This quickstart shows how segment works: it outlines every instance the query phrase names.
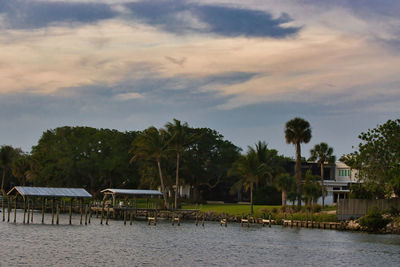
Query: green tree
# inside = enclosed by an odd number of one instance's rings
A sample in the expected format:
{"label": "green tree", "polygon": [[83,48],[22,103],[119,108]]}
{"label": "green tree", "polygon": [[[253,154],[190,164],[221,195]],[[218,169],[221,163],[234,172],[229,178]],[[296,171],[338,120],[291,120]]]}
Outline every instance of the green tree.
{"label": "green tree", "polygon": [[352,168],[358,170],[358,177],[363,183],[363,189],[369,191],[376,198],[389,197],[394,193],[400,197],[400,119],[395,120],[389,120],[385,123],[367,131],[362,133],[358,136],[361,141],[358,146],[358,150],[343,157],[344,162]]}
{"label": "green tree", "polygon": [[320,177],[312,175],[311,170],[308,170],[306,173],[304,186],[303,187],[304,195],[307,201],[307,205],[311,207],[311,201],[315,202],[316,203],[319,197],[322,195],[323,189],[317,180]]}
{"label": "green tree", "polygon": [[[182,156],[182,160],[183,162],[181,171],[186,183],[191,185],[193,188],[193,192],[192,196],[194,201],[199,202],[200,193],[214,194],[212,193],[220,186],[231,187],[234,182],[233,179],[228,178],[228,172],[232,165],[240,156],[240,149],[224,138],[221,134],[214,130],[207,128],[189,128],[190,135],[195,136],[194,141],[187,147]],[[221,197],[220,193],[217,197]]]}
{"label": "green tree", "polygon": [[274,182],[275,182],[275,184],[276,188],[282,192],[282,206],[286,206],[287,199],[288,193],[289,192],[291,191],[296,182],[294,178],[290,174],[286,173],[280,173],[276,178]]}
{"label": "green tree", "polygon": [[11,146],[5,145],[0,148],[0,166],[2,169],[2,177],[1,186],[0,190],[3,195],[5,194],[4,187],[5,180],[6,176],[6,173],[11,170],[11,167],[14,161],[19,153],[20,150],[16,150]]}
{"label": "green tree", "polygon": [[182,124],[179,120],[175,119],[173,121],[166,124],[165,127],[171,139],[170,142],[170,146],[176,153],[176,164],[175,187],[175,193],[174,204],[175,210],[178,206],[178,201],[177,203],[178,198],[179,184],[179,173],[180,159],[182,154],[189,145],[194,142],[195,136],[189,133],[189,127],[187,123]]}
{"label": "green tree", "polygon": [[251,214],[253,214],[253,193],[254,187],[258,184],[260,180],[264,180],[271,175],[271,169],[262,161],[265,154],[265,151],[268,147],[260,144],[264,144],[259,142],[256,146],[256,149],[249,147],[247,154],[234,163],[231,170],[229,174],[231,176],[235,176],[239,177],[239,181],[232,187],[231,192],[233,193],[238,191],[242,186],[246,191],[250,191]]}
{"label": "green tree", "polygon": [[311,132],[311,128],[309,122],[301,118],[296,117],[286,123],[285,128],[285,135],[286,143],[295,145],[296,149],[296,163],[295,172],[297,184],[298,202],[298,208],[302,207],[301,206],[302,186],[301,176],[302,178],[301,171],[301,143],[308,143],[312,136]]}
{"label": "green tree", "polygon": [[121,187],[136,184],[138,179],[137,169],[132,167],[129,162],[131,157],[129,153],[129,149],[133,140],[137,134],[136,132],[120,132],[116,130],[102,129],[97,129],[89,127],[67,127],[67,126],[45,131],[39,140],[37,145],[33,147],[31,157],[31,171],[30,175],[32,184],[42,186],[54,186],[83,187],[95,195],[102,189],[107,186],[111,187],[114,185]]}
{"label": "green tree", "polygon": [[131,158],[131,162],[135,162],[140,159],[145,160],[155,161],[157,165],[158,172],[162,191],[164,200],[164,204],[167,209],[168,207],[168,203],[167,194],[162,171],[161,165],[161,161],[162,157],[164,157],[169,145],[170,139],[168,139],[168,136],[164,130],[159,130],[154,127],[150,127],[137,136],[133,142],[131,152],[133,153],[133,157]]}
{"label": "green tree", "polygon": [[22,154],[16,158],[13,162],[11,166],[12,173],[14,177],[18,179],[20,185],[24,186],[28,177],[29,177],[30,171],[31,169],[30,164],[29,155],[25,154]]}
{"label": "green tree", "polygon": [[325,192],[324,194],[325,189],[324,184],[324,168],[325,164],[330,163],[330,164],[334,163],[336,158],[333,154],[333,148],[329,147],[327,143],[321,142],[320,144],[316,144],[313,149],[310,150],[311,157],[308,159],[312,161],[316,161],[319,163],[321,170],[321,176],[322,196],[322,208],[324,208]]}

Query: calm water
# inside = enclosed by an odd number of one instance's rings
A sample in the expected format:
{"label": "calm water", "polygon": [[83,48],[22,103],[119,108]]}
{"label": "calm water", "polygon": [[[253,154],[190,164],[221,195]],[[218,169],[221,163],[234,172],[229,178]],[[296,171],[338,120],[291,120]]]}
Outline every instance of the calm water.
{"label": "calm water", "polygon": [[[200,226],[196,227],[193,222],[185,221],[179,227],[162,220],[155,226],[149,226],[143,221],[135,221],[131,227],[128,222],[125,227],[121,221],[110,221],[110,226],[100,225],[100,220],[92,217],[92,225],[80,226],[78,216],[74,217],[73,225],[69,227],[67,215],[61,217],[61,225],[56,226],[36,224],[40,219],[40,214],[35,214],[34,224],[23,225],[20,210],[17,225],[0,221],[0,266],[20,265],[49,266],[140,266],[145,265],[154,266],[237,266],[242,265],[265,266],[341,266],[356,265],[379,266],[400,266],[400,236],[392,235],[376,235],[335,231],[331,230],[284,228],[275,225],[271,228],[258,226],[241,228],[239,224],[230,224],[225,228],[216,223],[207,222],[204,228]],[[46,222],[51,223],[48,216]]]}

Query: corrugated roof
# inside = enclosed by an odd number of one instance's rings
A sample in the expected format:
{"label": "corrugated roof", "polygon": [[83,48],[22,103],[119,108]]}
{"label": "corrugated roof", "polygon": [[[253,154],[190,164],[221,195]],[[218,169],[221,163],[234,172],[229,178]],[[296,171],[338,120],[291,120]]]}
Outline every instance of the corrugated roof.
{"label": "corrugated roof", "polygon": [[92,195],[82,188],[62,188],[40,187],[34,187],[20,186],[16,186],[8,192],[8,195],[12,193],[12,191],[16,190],[19,193],[24,196],[30,196],[51,197],[71,197],[86,198],[90,198],[93,196]]}
{"label": "corrugated roof", "polygon": [[162,195],[162,193],[156,190],[148,190],[130,189],[106,189],[101,191],[103,193],[108,193],[126,195]]}

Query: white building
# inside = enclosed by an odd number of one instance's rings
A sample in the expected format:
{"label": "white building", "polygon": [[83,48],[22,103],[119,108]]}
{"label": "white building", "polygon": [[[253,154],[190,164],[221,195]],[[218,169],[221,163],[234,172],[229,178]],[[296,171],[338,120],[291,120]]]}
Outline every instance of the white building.
{"label": "white building", "polygon": [[[324,185],[326,189],[327,193],[325,196],[325,205],[335,205],[339,199],[349,198],[348,197],[350,191],[350,187],[352,184],[359,183],[357,176],[359,171],[352,169],[343,162],[338,161],[335,165],[335,175],[334,180],[324,180]],[[322,204],[322,198],[318,199],[318,204]]]}

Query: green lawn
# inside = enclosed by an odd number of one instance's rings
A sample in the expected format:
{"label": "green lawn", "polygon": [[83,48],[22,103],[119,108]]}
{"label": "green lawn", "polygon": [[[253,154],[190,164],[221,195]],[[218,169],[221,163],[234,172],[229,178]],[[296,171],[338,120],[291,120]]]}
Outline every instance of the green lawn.
{"label": "green lawn", "polygon": [[[200,205],[186,204],[182,204],[182,209],[198,209],[202,212],[212,212],[220,214],[224,213],[225,214],[233,216],[239,216],[246,215],[250,214],[250,204],[204,204]],[[292,214],[288,213],[284,214],[280,212],[280,206],[254,205],[254,217],[263,217],[263,212],[267,216],[271,211],[273,219],[291,219]],[[318,221],[333,222],[337,220],[335,214],[318,213],[314,213],[313,216],[314,221]],[[305,212],[297,212],[293,214],[293,220],[310,220],[310,214],[306,214]],[[332,207],[327,207],[327,210],[332,210]]]}
{"label": "green lawn", "polygon": [[[207,212],[211,211],[217,213],[223,213],[231,215],[240,216],[250,214],[250,205],[248,204],[212,204],[192,205],[187,205],[183,204],[181,209],[200,209],[201,212]],[[263,213],[274,208],[278,210],[279,210],[280,206],[255,205],[254,206],[254,210],[255,216],[259,217],[263,215]]]}

